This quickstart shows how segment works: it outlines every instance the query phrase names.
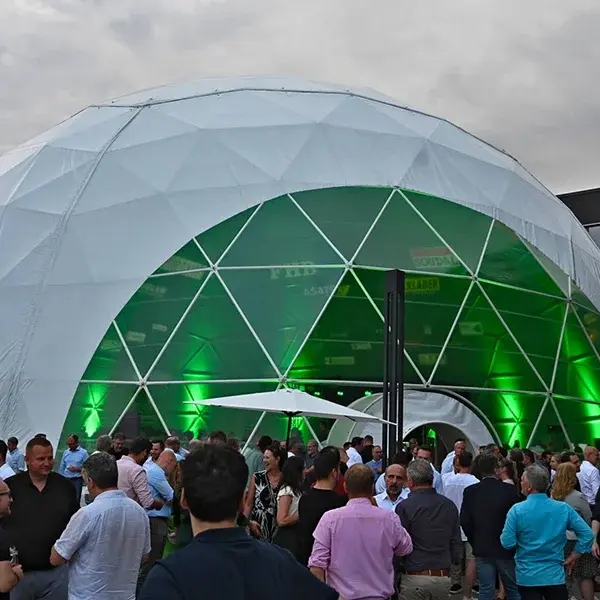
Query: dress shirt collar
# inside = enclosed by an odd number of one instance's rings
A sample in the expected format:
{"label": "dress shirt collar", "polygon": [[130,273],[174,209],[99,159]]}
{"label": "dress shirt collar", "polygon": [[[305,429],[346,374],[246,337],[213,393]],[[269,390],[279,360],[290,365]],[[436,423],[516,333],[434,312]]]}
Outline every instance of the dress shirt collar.
{"label": "dress shirt collar", "polygon": [[358,497],[360,498],[354,498],[349,500],[346,506],[351,505],[372,505],[370,498],[362,497]]}
{"label": "dress shirt collar", "polygon": [[528,495],[527,496],[526,500],[528,501],[532,500],[537,501],[549,500],[548,496],[544,493],[536,492],[538,493],[532,493]]}
{"label": "dress shirt collar", "polygon": [[404,487],[397,497],[396,500],[392,500],[388,493],[387,489],[379,495],[382,499],[386,499],[390,501],[393,504],[399,503],[401,500],[405,499],[405,490]]}

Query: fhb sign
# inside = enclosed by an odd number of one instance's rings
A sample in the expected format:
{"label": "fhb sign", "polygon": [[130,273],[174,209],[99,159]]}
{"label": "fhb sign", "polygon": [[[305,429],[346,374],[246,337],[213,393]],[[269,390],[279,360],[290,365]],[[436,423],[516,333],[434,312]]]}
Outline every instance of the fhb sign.
{"label": "fhb sign", "polygon": [[295,263],[291,266],[279,268],[272,268],[270,271],[270,277],[272,280],[277,279],[286,279],[291,278],[306,277],[315,275],[317,271],[314,267],[312,262],[309,261],[305,262]]}

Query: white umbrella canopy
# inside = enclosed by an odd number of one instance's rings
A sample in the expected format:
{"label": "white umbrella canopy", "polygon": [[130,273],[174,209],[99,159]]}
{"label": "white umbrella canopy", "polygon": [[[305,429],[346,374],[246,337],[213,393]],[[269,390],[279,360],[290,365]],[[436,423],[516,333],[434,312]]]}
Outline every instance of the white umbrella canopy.
{"label": "white umbrella canopy", "polygon": [[223,397],[185,402],[189,404],[198,404],[248,410],[285,414],[288,418],[288,429],[287,440],[289,441],[291,418],[300,415],[306,417],[310,416],[335,419],[346,418],[356,421],[368,422],[389,423],[378,417],[337,404],[295,389],[283,388],[275,391]]}

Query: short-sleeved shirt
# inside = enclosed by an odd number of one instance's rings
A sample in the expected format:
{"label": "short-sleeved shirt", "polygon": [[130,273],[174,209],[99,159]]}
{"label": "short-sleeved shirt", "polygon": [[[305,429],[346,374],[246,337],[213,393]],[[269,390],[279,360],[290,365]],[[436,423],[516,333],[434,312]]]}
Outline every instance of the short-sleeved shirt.
{"label": "short-sleeved shirt", "polygon": [[292,500],[288,513],[289,516],[292,516],[298,513],[298,506],[300,495],[294,493],[290,486],[285,486],[278,490],[277,499],[278,500],[284,496],[290,496]]}
{"label": "short-sleeved shirt", "polygon": [[337,600],[338,593],[320,581],[304,567],[300,565],[288,551],[275,545],[250,537],[244,528],[234,527],[223,529],[209,530],[199,534],[186,547],[158,562],[150,573],[138,600],[196,600],[200,597],[204,600],[216,600],[231,599],[242,600],[258,598],[262,600]]}
{"label": "short-sleeved shirt", "polygon": [[303,564],[307,565],[313,546],[314,541],[313,534],[322,516],[330,510],[340,508],[346,504],[347,499],[341,496],[333,490],[326,490],[312,487],[299,499],[299,535],[300,559]]}
{"label": "short-sleeved shirt", "polygon": [[48,476],[45,487],[41,491],[32,483],[29,472],[21,472],[8,479],[6,483],[10,489],[13,499],[10,515],[3,519],[12,539],[18,541],[19,560],[25,572],[30,571],[51,569],[50,555],[54,542],[61,536],[71,517],[80,508],[71,482],[57,473],[51,472]]}
{"label": "short-sleeved shirt", "polygon": [[143,509],[134,501],[128,498],[121,490],[105,491],[97,496],[92,503],[83,508],[73,516],[59,540],[53,546],[61,557],[69,561],[69,600],[134,600],[139,568],[143,555],[150,553],[150,531],[148,518]]}

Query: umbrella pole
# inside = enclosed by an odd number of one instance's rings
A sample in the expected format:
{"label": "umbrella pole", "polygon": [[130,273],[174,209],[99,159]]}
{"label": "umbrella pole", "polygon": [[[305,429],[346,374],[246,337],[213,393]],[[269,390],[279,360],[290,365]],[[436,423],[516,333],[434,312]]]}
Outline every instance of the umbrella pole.
{"label": "umbrella pole", "polygon": [[286,449],[289,453],[289,445],[291,432],[292,418],[293,417],[292,413],[287,413],[288,421],[287,429],[286,442]]}

